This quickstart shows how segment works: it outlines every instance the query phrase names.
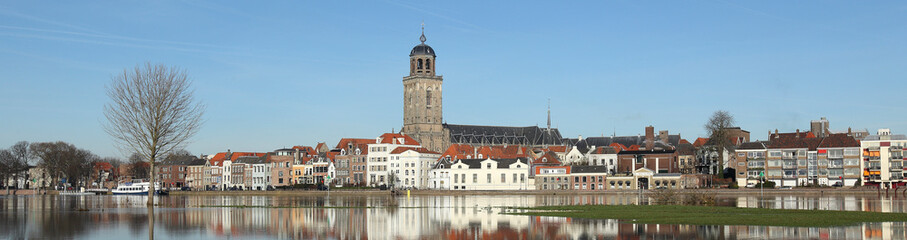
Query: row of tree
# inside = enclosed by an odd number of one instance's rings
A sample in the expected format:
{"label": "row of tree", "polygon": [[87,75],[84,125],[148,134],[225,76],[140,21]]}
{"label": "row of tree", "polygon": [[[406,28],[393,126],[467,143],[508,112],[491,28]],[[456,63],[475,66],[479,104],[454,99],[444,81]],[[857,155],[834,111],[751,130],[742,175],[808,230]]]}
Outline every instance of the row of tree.
{"label": "row of tree", "polygon": [[[128,165],[124,165],[119,159],[110,157],[102,158],[88,150],[79,148],[63,141],[30,143],[25,141],[19,141],[7,149],[0,149],[0,179],[3,179],[0,186],[6,188],[7,193],[16,188],[19,180],[24,178],[27,182],[32,179],[49,179],[50,186],[60,186],[64,181],[74,186],[90,186],[92,180],[102,181],[109,180],[117,180],[119,167],[127,167],[126,172],[134,178],[147,178],[149,173],[149,164],[142,159],[138,154],[133,154],[129,159]],[[34,166],[42,170],[37,173],[42,176],[29,176],[28,170]],[[101,170],[111,170],[106,179],[100,176]],[[98,169],[102,166],[109,166],[111,169]]]}

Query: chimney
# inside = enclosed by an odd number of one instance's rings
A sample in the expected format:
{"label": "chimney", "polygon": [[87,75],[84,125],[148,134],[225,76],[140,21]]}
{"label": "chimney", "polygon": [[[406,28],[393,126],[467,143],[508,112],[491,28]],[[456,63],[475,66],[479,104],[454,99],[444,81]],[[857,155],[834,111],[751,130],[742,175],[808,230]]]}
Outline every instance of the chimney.
{"label": "chimney", "polygon": [[645,128],[645,138],[646,150],[650,150],[654,149],[654,127],[650,125]]}
{"label": "chimney", "polygon": [[669,132],[666,130],[661,130],[663,131],[659,131],[659,137],[660,141],[667,143],[669,140]]}
{"label": "chimney", "polygon": [[798,129],[796,129],[796,133],[795,137],[798,138],[800,137],[800,130]]}

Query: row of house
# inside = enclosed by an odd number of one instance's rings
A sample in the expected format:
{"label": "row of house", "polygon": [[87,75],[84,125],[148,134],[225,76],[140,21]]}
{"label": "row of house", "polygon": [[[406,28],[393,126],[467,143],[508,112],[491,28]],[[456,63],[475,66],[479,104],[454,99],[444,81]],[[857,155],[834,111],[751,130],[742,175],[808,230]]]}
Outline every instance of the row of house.
{"label": "row of house", "polygon": [[878,135],[869,135],[862,132],[834,132],[820,130],[827,127],[827,121],[816,130],[788,133],[770,132],[765,141],[750,141],[750,132],[737,128],[727,128],[727,146],[717,147],[715,139],[698,138],[692,143],[667,131],[658,132],[651,126],[645,127],[645,135],[629,136],[610,136],[564,139],[562,145],[546,146],[452,144],[443,152],[430,151],[410,136],[399,133],[387,133],[375,138],[343,138],[332,148],[321,142],[316,147],[298,146],[261,153],[251,152],[224,152],[199,158],[189,157],[158,164],[158,177],[166,186],[199,189],[236,189],[259,190],[296,184],[319,184],[451,190],[580,190],[595,191],[664,188],[686,188],[708,186],[715,175],[723,175],[732,179],[740,186],[766,181],[774,182],[778,186],[833,185],[846,186],[872,185],[882,187],[896,187],[904,184],[903,150],[907,145],[907,137],[880,130]]}
{"label": "row of house", "polygon": [[877,186],[883,188],[891,188],[905,185],[904,151],[907,146],[907,135],[891,135],[890,129],[880,129],[877,135],[862,136],[861,140],[848,133],[831,133],[818,137],[811,132],[778,133],[770,134],[769,141],[747,142],[737,148],[735,157],[738,185],[763,181],[773,181],[776,185],[787,186],[818,185],[853,186]]}

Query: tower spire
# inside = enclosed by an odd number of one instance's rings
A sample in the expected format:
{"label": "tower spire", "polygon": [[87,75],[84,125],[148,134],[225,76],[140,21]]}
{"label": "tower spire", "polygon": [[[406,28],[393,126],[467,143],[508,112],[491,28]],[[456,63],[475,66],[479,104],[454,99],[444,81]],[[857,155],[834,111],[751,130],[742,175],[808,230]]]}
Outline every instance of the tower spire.
{"label": "tower spire", "polygon": [[421,24],[421,28],[422,32],[420,37],[420,41],[424,44],[424,43],[426,40],[426,38],[424,34],[424,25],[425,27],[424,20]]}
{"label": "tower spire", "polygon": [[551,128],[551,123],[550,106],[550,98],[548,98],[547,115],[547,130],[550,134]]}

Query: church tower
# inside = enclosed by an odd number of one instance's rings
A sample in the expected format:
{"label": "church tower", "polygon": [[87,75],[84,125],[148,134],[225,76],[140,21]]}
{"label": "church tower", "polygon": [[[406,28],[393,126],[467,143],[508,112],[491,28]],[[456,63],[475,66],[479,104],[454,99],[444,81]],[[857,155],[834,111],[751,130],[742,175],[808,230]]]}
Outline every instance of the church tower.
{"label": "church tower", "polygon": [[442,123],[442,76],[436,74],[436,56],[434,50],[429,46],[425,44],[424,26],[420,39],[421,43],[413,48],[410,54],[410,75],[403,78],[404,92],[404,121],[402,132],[414,138],[424,147],[430,150],[438,152],[444,151],[445,143],[449,139],[445,136]]}

